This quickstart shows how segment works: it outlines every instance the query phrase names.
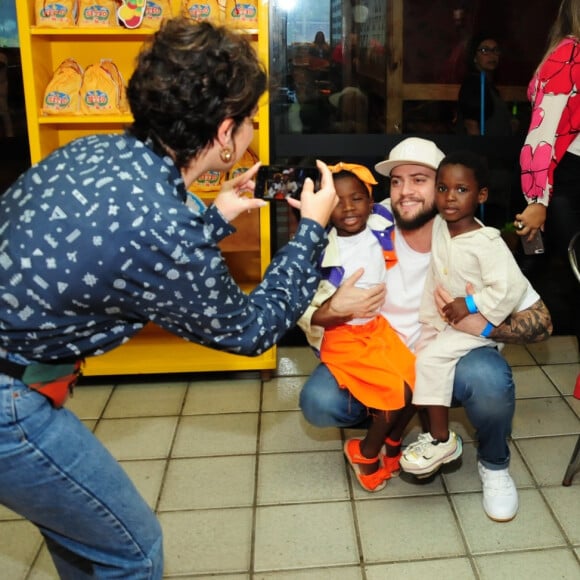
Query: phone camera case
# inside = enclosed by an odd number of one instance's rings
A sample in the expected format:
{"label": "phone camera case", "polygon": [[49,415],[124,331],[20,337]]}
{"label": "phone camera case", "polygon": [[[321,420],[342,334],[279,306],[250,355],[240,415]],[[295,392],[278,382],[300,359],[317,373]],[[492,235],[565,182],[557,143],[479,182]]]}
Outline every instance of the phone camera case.
{"label": "phone camera case", "polygon": [[544,253],[544,247],[542,235],[540,231],[538,230],[532,240],[528,241],[526,235],[521,238],[523,250],[526,255],[535,255]]}

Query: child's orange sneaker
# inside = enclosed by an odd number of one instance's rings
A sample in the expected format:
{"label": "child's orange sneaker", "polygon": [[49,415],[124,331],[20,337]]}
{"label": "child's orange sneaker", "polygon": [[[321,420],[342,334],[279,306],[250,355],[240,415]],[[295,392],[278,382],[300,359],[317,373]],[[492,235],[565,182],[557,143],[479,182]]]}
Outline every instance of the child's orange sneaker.
{"label": "child's orange sneaker", "polygon": [[[370,458],[364,457],[360,451],[360,447],[361,439],[357,438],[353,438],[346,441],[344,445],[344,453],[356,476],[359,483],[364,490],[371,492],[376,492],[382,490],[386,485],[387,481],[391,476],[390,474],[382,464],[382,458],[381,454],[374,458]],[[368,465],[379,462],[378,470],[368,475],[361,473],[359,466],[363,464]]]}

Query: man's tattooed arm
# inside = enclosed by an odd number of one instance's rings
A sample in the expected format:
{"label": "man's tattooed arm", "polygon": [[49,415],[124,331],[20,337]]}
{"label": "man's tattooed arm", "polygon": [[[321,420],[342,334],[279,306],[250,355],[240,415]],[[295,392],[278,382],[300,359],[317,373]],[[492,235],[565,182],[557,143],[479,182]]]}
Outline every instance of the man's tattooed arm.
{"label": "man's tattooed arm", "polygon": [[549,338],[553,330],[552,320],[549,312],[546,306],[542,300],[539,300],[528,308],[522,311],[515,313],[510,316],[501,324],[492,330],[490,337],[498,342],[516,344],[521,344],[539,342],[543,341]]}

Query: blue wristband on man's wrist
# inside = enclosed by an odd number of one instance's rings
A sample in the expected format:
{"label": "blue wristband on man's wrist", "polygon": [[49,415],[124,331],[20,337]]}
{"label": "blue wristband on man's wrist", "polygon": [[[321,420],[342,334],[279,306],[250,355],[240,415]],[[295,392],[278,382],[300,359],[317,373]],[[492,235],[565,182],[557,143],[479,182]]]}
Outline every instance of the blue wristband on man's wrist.
{"label": "blue wristband on man's wrist", "polygon": [[494,325],[490,322],[488,322],[484,329],[482,331],[480,335],[481,337],[488,338],[494,328]]}
{"label": "blue wristband on man's wrist", "polygon": [[473,295],[467,295],[465,298],[465,302],[468,310],[470,314],[474,314],[478,312],[478,309],[474,301]]}

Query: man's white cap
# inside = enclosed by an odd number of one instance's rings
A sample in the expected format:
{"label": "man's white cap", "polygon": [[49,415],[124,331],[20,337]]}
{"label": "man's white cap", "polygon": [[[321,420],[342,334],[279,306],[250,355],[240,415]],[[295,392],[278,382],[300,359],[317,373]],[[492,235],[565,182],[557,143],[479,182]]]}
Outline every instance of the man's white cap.
{"label": "man's white cap", "polygon": [[352,95],[354,97],[366,103],[368,100],[366,94],[360,89],[356,87],[350,86],[346,86],[342,91],[335,93],[331,94],[328,99],[331,105],[335,107],[335,108],[339,108],[340,104],[340,99],[344,96]]}
{"label": "man's white cap", "polygon": [[439,164],[445,155],[432,141],[415,137],[411,137],[402,141],[392,149],[387,160],[379,162],[375,166],[375,170],[382,175],[390,176],[391,170],[398,166],[410,164],[415,165],[422,165],[437,170]]}

